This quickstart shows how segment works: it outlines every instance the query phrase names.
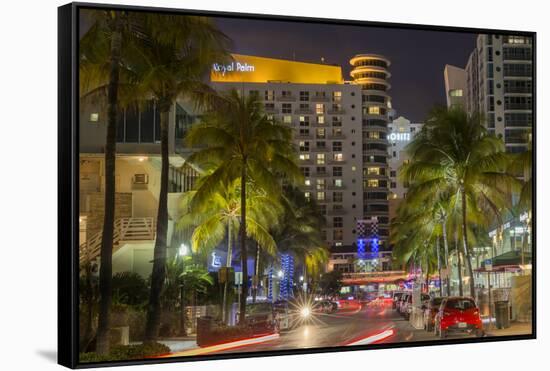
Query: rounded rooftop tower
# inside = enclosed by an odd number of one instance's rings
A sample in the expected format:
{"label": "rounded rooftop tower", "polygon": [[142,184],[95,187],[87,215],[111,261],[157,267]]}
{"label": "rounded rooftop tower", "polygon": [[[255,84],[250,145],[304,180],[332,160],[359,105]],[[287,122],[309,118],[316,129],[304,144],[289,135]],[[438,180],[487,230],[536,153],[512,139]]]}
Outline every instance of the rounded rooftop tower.
{"label": "rounded rooftop tower", "polygon": [[363,187],[364,197],[363,214],[366,220],[374,218],[377,222],[381,249],[387,248],[387,242],[389,235],[389,204],[388,197],[389,191],[388,148],[387,134],[388,130],[388,114],[391,108],[391,98],[387,92],[391,87],[388,81],[391,75],[389,71],[390,60],[383,56],[374,54],[359,54],[350,59],[350,63],[353,67],[350,74],[354,84],[361,86],[362,100],[363,165]]}

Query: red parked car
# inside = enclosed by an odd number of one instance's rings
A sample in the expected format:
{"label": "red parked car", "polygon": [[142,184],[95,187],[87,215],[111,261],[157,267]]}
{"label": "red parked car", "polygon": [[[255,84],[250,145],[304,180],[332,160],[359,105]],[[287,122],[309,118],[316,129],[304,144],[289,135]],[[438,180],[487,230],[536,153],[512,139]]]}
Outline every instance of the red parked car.
{"label": "red parked car", "polygon": [[443,300],[438,312],[435,317],[434,333],[442,338],[446,338],[449,332],[460,332],[474,334],[479,337],[483,336],[484,331],[479,309],[473,299],[466,297],[448,297]]}

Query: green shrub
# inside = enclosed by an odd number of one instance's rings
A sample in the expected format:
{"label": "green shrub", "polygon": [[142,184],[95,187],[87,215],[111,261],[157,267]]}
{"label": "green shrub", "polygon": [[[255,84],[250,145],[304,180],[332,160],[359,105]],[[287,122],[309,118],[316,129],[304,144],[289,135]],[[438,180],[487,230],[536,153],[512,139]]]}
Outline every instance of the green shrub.
{"label": "green shrub", "polygon": [[163,344],[159,343],[148,343],[146,344],[124,346],[116,346],[112,348],[109,354],[105,355],[100,355],[94,352],[84,353],[80,353],[80,363],[100,362],[113,361],[142,359],[150,357],[162,355],[170,352],[170,348]]}

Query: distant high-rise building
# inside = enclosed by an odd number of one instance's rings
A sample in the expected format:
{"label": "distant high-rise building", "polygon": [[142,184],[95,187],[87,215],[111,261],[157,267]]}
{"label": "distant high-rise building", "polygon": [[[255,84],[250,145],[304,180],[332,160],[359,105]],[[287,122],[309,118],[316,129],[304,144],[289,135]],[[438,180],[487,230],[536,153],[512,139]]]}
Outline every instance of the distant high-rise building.
{"label": "distant high-rise building", "polygon": [[399,204],[406,194],[408,189],[408,184],[404,183],[400,178],[400,170],[403,164],[407,162],[409,158],[405,150],[407,145],[413,140],[415,136],[422,129],[423,123],[414,123],[402,116],[401,116],[388,124],[388,161],[390,186],[389,201],[389,212],[390,220],[394,217]]}
{"label": "distant high-rise building", "polygon": [[450,65],[446,65],[444,71],[445,88],[447,105],[448,108],[458,107],[465,108],[466,82],[466,73],[465,69]]}
{"label": "distant high-rise building", "polygon": [[354,84],[361,86],[362,120],[363,190],[364,194],[363,215],[366,220],[376,220],[380,249],[387,247],[387,241],[389,236],[388,175],[387,147],[388,115],[391,108],[391,98],[387,92],[391,87],[387,80],[391,77],[389,70],[390,61],[383,56],[372,54],[360,54],[353,57],[349,62],[353,67],[351,74]]}
{"label": "distant high-rise building", "polygon": [[490,132],[503,139],[508,152],[521,152],[527,149],[532,127],[533,107],[532,96],[533,92],[532,41],[531,37],[507,35],[486,35],[482,34],[477,37],[476,47],[470,55],[465,70],[466,93],[465,102],[465,109],[471,114],[477,111],[483,115],[487,128]]}

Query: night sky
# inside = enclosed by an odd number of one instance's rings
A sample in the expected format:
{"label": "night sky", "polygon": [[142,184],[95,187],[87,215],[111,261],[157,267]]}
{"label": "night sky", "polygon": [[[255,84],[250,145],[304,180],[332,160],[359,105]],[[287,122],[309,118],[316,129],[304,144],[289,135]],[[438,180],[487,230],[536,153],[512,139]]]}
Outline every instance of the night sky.
{"label": "night sky", "polygon": [[468,57],[475,45],[476,34],[434,31],[426,31],[402,29],[389,29],[374,27],[337,25],[226,18],[216,18],[215,22],[223,32],[233,40],[235,53],[319,63],[324,56],[325,63],[337,64],[343,67],[344,79],[351,81],[349,59],[356,54],[367,53],[382,54],[391,60],[390,71],[392,75],[390,79],[392,104],[397,113],[415,122],[422,122],[433,104],[446,104],[443,73],[445,64],[452,64],[464,68]]}
{"label": "night sky", "polygon": [[[392,98],[392,105],[399,115],[404,116],[414,122],[423,122],[430,108],[437,104],[446,104],[443,73],[445,63],[464,67],[471,52],[474,49],[476,34],[453,32],[410,30],[411,29],[390,29],[367,26],[355,26],[260,20],[214,17],[215,22],[222,31],[233,40],[233,53],[320,63],[322,56],[327,63],[343,66],[344,79],[351,81],[349,59],[356,54],[367,53],[382,54],[391,60],[390,71],[392,75],[389,82],[393,86],[389,92]],[[89,28],[89,19],[82,13],[80,36]]]}

